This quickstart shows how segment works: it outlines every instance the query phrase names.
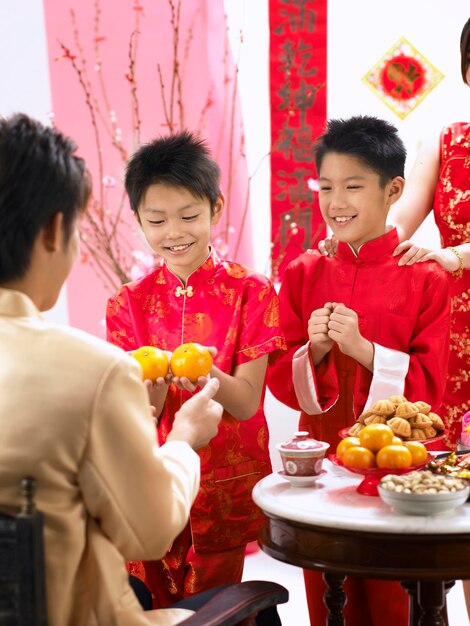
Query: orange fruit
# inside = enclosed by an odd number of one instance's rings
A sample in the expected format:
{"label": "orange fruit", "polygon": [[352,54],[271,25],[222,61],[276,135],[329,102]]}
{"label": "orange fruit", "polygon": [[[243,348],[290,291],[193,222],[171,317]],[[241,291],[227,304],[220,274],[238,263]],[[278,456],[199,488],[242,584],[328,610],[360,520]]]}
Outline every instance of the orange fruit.
{"label": "orange fruit", "polygon": [[370,424],[364,427],[359,433],[359,438],[361,446],[367,448],[373,452],[376,452],[383,447],[391,444],[394,436],[392,429],[388,426],[384,424],[380,424]]}
{"label": "orange fruit", "polygon": [[392,444],[401,445],[405,445],[405,444],[400,437],[396,436],[394,436],[392,442]]}
{"label": "orange fruit", "polygon": [[342,458],[343,464],[349,467],[362,469],[373,468],[376,466],[375,460],[375,456],[372,451],[367,448],[360,446],[351,446],[344,451]]}
{"label": "orange fruit", "polygon": [[411,453],[412,459],[412,464],[417,465],[426,462],[428,454],[427,450],[423,443],[416,441],[410,441],[405,443],[405,445]]}
{"label": "orange fruit", "polygon": [[129,353],[137,360],[141,366],[144,380],[150,379],[154,383],[158,377],[164,378],[167,374],[169,370],[169,361],[167,356],[163,350],[153,346],[143,346]]}
{"label": "orange fruit", "polygon": [[173,375],[177,377],[186,377],[193,383],[197,382],[198,378],[207,376],[212,368],[213,362],[212,356],[206,348],[197,343],[190,342],[183,344],[176,348],[172,354],[170,361],[170,367]]}
{"label": "orange fruit", "polygon": [[343,455],[345,451],[349,448],[353,446],[360,446],[360,442],[358,437],[354,437],[350,436],[345,438],[340,441],[336,449],[336,454],[338,458],[342,460]]}
{"label": "orange fruit", "polygon": [[393,444],[385,446],[378,451],[376,458],[377,466],[380,468],[395,469],[410,467],[413,463],[411,453],[406,446]]}

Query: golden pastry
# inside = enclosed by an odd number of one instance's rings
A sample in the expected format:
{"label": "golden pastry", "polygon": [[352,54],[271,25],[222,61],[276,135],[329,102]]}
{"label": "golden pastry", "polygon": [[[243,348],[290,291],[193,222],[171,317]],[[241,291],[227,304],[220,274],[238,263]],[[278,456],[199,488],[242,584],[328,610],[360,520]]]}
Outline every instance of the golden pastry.
{"label": "golden pastry", "polygon": [[416,407],[418,407],[419,412],[423,414],[427,414],[429,413],[431,409],[431,405],[423,401],[418,401],[414,403]]}
{"label": "golden pastry", "polygon": [[361,423],[364,423],[366,418],[375,414],[373,410],[369,409],[367,410],[365,410],[359,417],[357,421]]}
{"label": "golden pastry", "polygon": [[409,419],[413,416],[419,413],[418,407],[413,403],[408,401],[408,402],[403,403],[396,407],[395,414],[396,417],[400,417],[404,419]]}
{"label": "golden pastry", "polygon": [[363,424],[357,422],[349,429],[348,434],[350,436],[358,436],[360,431],[364,428]]}
{"label": "golden pastry", "polygon": [[364,420],[364,424],[366,425],[373,424],[386,424],[388,418],[384,415],[369,415],[371,416],[365,418]]}
{"label": "golden pastry", "polygon": [[413,440],[420,439],[426,439],[425,433],[423,429],[413,428],[411,430],[411,435],[410,433],[409,439]]}
{"label": "golden pastry", "polygon": [[388,398],[389,401],[392,402],[397,406],[406,402],[407,402],[407,398],[405,396],[397,395],[393,395]]}
{"label": "golden pastry", "polygon": [[409,419],[410,426],[413,428],[426,428],[432,426],[432,420],[429,416],[422,413],[418,413],[418,414],[414,416]]}
{"label": "golden pastry", "polygon": [[435,437],[437,434],[436,430],[431,426],[424,428],[425,438],[427,438],[427,439]]}
{"label": "golden pastry", "polygon": [[426,416],[431,419],[432,423],[432,427],[437,431],[444,431],[445,427],[445,426],[440,416],[432,412],[431,412]]}
{"label": "golden pastry", "polygon": [[377,415],[382,415],[387,416],[392,415],[395,411],[395,404],[389,400],[381,400],[372,405],[371,410]]}
{"label": "golden pastry", "polygon": [[391,428],[395,435],[402,437],[409,437],[411,433],[411,426],[407,420],[399,417],[393,417],[387,421],[387,425]]}

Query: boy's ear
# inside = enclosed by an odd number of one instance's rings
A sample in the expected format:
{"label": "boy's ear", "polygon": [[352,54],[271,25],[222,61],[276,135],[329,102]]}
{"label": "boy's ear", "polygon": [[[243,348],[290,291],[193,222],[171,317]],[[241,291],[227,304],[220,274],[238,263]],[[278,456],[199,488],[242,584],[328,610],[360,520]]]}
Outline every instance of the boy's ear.
{"label": "boy's ear", "polygon": [[211,221],[211,225],[216,225],[219,221],[223,213],[225,205],[225,197],[223,193],[220,193],[216,201],[212,212]]}
{"label": "boy's ear", "polygon": [[405,182],[404,178],[400,176],[395,176],[397,177],[393,178],[389,185],[389,195],[388,195],[390,203],[391,204],[395,203],[401,196],[403,192],[404,188]]}
{"label": "boy's ear", "polygon": [[63,226],[64,214],[61,212],[57,212],[51,219],[49,223],[41,229],[40,237],[47,252],[55,252],[59,250],[63,244],[64,240],[64,230]]}

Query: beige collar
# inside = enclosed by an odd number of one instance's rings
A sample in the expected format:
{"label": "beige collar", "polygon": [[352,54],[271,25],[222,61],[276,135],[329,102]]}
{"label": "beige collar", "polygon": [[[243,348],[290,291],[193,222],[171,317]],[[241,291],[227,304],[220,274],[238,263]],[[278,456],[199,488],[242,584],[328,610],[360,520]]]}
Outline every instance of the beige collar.
{"label": "beige collar", "polygon": [[0,315],[4,316],[21,317],[30,317],[41,318],[40,312],[30,298],[22,292],[11,289],[1,288],[0,286]]}

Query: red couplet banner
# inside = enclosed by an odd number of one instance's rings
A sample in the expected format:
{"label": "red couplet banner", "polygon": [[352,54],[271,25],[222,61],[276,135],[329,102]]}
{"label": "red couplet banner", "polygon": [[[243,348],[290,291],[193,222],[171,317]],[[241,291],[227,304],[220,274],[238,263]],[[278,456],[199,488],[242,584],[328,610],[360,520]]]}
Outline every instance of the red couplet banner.
{"label": "red couplet banner", "polygon": [[271,271],[273,280],[279,281],[287,264],[305,249],[316,246],[325,233],[325,228],[318,206],[317,179],[312,150],[315,139],[323,132],[326,120],[327,0],[270,0],[270,91],[271,113],[271,240],[272,244]]}

